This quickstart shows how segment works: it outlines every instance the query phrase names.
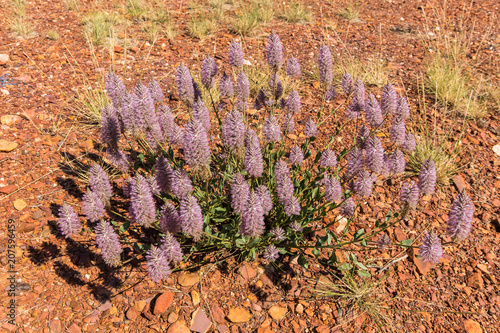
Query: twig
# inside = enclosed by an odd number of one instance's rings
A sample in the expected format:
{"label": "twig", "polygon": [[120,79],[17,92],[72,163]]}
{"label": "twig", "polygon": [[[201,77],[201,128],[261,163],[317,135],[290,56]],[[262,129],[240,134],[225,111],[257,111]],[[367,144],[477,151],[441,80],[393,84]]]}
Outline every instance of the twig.
{"label": "twig", "polygon": [[74,119],[72,124],[63,141],[60,143],[58,148],[57,151],[59,151],[69,135],[69,134],[71,131],[73,127],[76,120],[76,118]]}
{"label": "twig", "polygon": [[22,187],[19,188],[13,192],[1,198],[0,197],[0,201],[2,201],[7,198],[25,188],[29,186],[43,178],[51,174],[57,170],[57,169],[49,172],[44,175],[43,175],[38,178],[27,184]]}
{"label": "twig", "polygon": [[384,266],[381,268],[380,268],[379,272],[382,272],[386,270],[391,266],[398,262],[407,258],[408,256],[406,253],[405,255],[399,258],[393,260],[389,262]]}

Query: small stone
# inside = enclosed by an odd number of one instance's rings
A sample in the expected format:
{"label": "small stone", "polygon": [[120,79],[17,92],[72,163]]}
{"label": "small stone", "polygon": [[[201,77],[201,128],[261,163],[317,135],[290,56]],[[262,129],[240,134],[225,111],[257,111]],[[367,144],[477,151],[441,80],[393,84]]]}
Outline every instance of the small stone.
{"label": "small stone", "polygon": [[87,139],[79,144],[79,147],[88,150],[92,150],[94,147],[93,141],[91,139]]}
{"label": "small stone", "polygon": [[200,302],[200,297],[199,293],[195,290],[192,290],[191,294],[193,305],[197,306]]}
{"label": "small stone", "polygon": [[190,330],[195,332],[204,333],[208,331],[212,324],[210,320],[205,313],[201,308],[199,308],[193,313],[192,317]]}
{"label": "small stone", "polygon": [[109,314],[112,315],[117,315],[118,313],[118,309],[114,306],[112,306],[109,310]]}
{"label": "small stone", "polygon": [[136,319],[139,315],[139,313],[135,307],[131,307],[126,313],[127,320],[128,319],[132,321]]}
{"label": "small stone", "polygon": [[43,212],[40,210],[36,210],[38,211],[33,212],[32,216],[31,216],[34,220],[38,220],[43,217]]}
{"label": "small stone", "polygon": [[163,314],[172,303],[173,301],[173,295],[170,291],[165,291],[164,293],[159,296],[156,300],[154,309],[153,314],[155,315]]}
{"label": "small stone", "polygon": [[483,280],[481,272],[475,272],[477,273],[473,273],[467,280],[467,285],[472,288],[479,289],[483,289],[484,285],[484,280]]}
{"label": "small stone", "polygon": [[493,148],[492,148],[495,153],[499,156],[500,156],[500,144],[496,144],[498,145],[493,146]]}
{"label": "small stone", "polygon": [[186,287],[191,286],[197,283],[198,282],[200,277],[199,276],[197,273],[187,273],[180,275],[178,279],[178,282],[181,286]]}
{"label": "small stone", "polygon": [[219,323],[225,322],[224,321],[225,315],[223,311],[218,304],[214,304],[211,309],[212,315],[215,321]]}
{"label": "small stone", "polygon": [[0,187],[0,193],[5,194],[9,194],[13,192],[17,189],[17,186],[15,185],[6,185],[8,186]]}
{"label": "small stone", "polygon": [[0,65],[4,66],[9,60],[9,55],[7,54],[0,54]]}
{"label": "small stone", "polygon": [[452,179],[459,192],[460,192],[465,189],[466,189],[467,186],[462,176],[460,175],[456,175],[452,177]]}
{"label": "small stone", "polygon": [[56,318],[50,322],[49,327],[50,331],[56,333],[62,332],[62,326],[60,320]]}
{"label": "small stone", "polygon": [[11,324],[7,322],[2,325],[2,328],[8,331],[9,332],[14,332],[18,330],[18,327],[15,325]]}
{"label": "small stone", "polygon": [[0,151],[5,152],[10,152],[16,148],[17,148],[18,144],[18,143],[1,139],[0,142]]}
{"label": "small stone", "polygon": [[270,308],[268,312],[269,314],[274,320],[279,321],[283,318],[287,311],[287,309],[282,307],[276,306],[274,306]]}
{"label": "small stone", "polygon": [[420,255],[419,254],[419,250],[418,248],[414,248],[413,251],[413,262],[417,268],[417,269],[421,275],[425,275],[430,271],[433,266],[433,264],[426,262],[416,256]]}
{"label": "small stone", "polygon": [[301,314],[303,314],[304,310],[304,309],[303,305],[299,303],[299,305],[298,303],[295,309],[296,313]]}
{"label": "small stone", "polygon": [[477,268],[483,272],[483,273],[488,274],[489,274],[489,273],[487,265],[483,264],[477,264]]}
{"label": "small stone", "polygon": [[249,321],[252,317],[252,315],[245,309],[241,307],[236,307],[238,308],[233,308],[229,310],[229,313],[227,317],[231,322],[236,323],[241,323]]}
{"label": "small stone", "polygon": [[176,322],[178,318],[178,314],[175,312],[171,312],[168,316],[167,320],[168,324],[169,322],[170,324]]}
{"label": "small stone", "polygon": [[80,327],[75,323],[73,323],[73,324],[69,326],[68,331],[70,333],[80,333],[82,332]]}
{"label": "small stone", "polygon": [[183,321],[177,321],[168,328],[167,333],[191,333],[191,332],[188,327],[185,326],[185,322]]}
{"label": "small stone", "polygon": [[138,312],[142,312],[146,306],[147,305],[146,301],[142,300],[135,302],[134,306],[137,310]]}
{"label": "small stone", "polygon": [[21,199],[16,199],[13,204],[15,209],[19,211],[22,211],[27,205],[25,201]]}
{"label": "small stone", "polygon": [[110,309],[112,305],[110,301],[106,301],[106,302],[100,305],[98,309],[98,311],[102,313],[103,312]]}
{"label": "small stone", "polygon": [[482,333],[482,329],[479,323],[473,320],[469,319],[464,322],[465,329],[467,333]]}
{"label": "small stone", "polygon": [[114,52],[117,53],[123,53],[124,51],[123,47],[119,45],[115,45],[114,48]]}
{"label": "small stone", "polygon": [[0,117],[0,123],[8,126],[17,122],[21,120],[21,117],[17,115],[4,115]]}

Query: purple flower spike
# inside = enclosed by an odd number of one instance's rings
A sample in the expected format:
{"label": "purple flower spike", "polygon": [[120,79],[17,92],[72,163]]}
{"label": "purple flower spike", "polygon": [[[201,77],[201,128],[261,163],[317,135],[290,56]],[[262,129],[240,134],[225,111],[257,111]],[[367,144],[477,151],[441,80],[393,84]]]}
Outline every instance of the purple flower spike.
{"label": "purple flower spike", "polygon": [[161,248],[165,255],[168,262],[170,262],[174,265],[178,264],[182,261],[183,257],[183,253],[180,244],[174,236],[170,233],[166,233],[162,240]]}
{"label": "purple flower spike", "polygon": [[431,159],[428,159],[422,164],[418,180],[418,186],[421,192],[425,195],[432,195],[435,191],[437,178],[435,162]]}
{"label": "purple flower spike", "polygon": [[129,213],[131,220],[145,227],[150,227],[156,220],[156,210],[154,198],[149,184],[146,178],[138,174],[134,177],[134,181],[131,183],[130,190],[130,196],[131,200]]}
{"label": "purple flower spike", "polygon": [[152,175],[147,178],[148,183],[150,187],[151,192],[153,195],[154,196],[159,196],[161,191],[155,176]]}
{"label": "purple flower spike", "polygon": [[171,190],[172,185],[171,181],[172,173],[173,171],[166,157],[160,156],[157,160],[155,166],[155,174],[156,182],[162,192],[169,193]]}
{"label": "purple flower spike", "polygon": [[368,122],[372,128],[376,128],[380,126],[381,125],[383,121],[383,117],[381,108],[376,98],[373,94],[370,94],[367,101],[366,106],[365,113],[366,111],[366,118]]}
{"label": "purple flower spike", "polygon": [[411,133],[406,133],[405,141],[402,147],[404,149],[412,152],[415,151],[416,147],[416,143],[414,135]]}
{"label": "purple flower spike", "polygon": [[416,183],[412,181],[411,183],[405,183],[402,188],[401,190],[400,197],[399,197],[401,202],[407,204],[410,209],[416,209],[417,203],[418,203],[419,193],[419,189]]}
{"label": "purple flower spike", "polygon": [[115,267],[119,266],[121,261],[121,253],[123,252],[118,235],[115,232],[112,226],[109,222],[105,220],[101,220],[98,224],[95,229],[96,239],[96,243],[98,247],[101,251],[101,255],[104,261],[108,266]]}
{"label": "purple flower spike", "polygon": [[432,232],[426,232],[423,237],[422,243],[420,247],[420,251],[419,253],[422,261],[432,263],[430,264],[435,264],[439,263],[439,261],[443,256],[443,251],[440,238]]}
{"label": "purple flower spike", "polygon": [[366,106],[365,103],[365,88],[363,83],[360,79],[356,79],[353,85],[353,96],[352,101],[347,110],[346,115],[349,119],[355,119],[359,117],[360,112],[364,111]]}
{"label": "purple flower spike", "polygon": [[229,50],[228,61],[231,66],[237,67],[239,68],[243,66],[244,58],[244,54],[239,43],[235,41],[233,41],[230,45]]}
{"label": "purple flower spike", "polygon": [[283,86],[279,76],[275,73],[273,73],[270,78],[269,85],[271,91],[276,101],[282,96],[283,92]]}
{"label": "purple flower spike", "polygon": [[341,206],[340,209],[341,214],[345,217],[348,218],[352,217],[354,215],[355,205],[354,201],[352,197],[350,197],[344,201]]}
{"label": "purple flower spike", "polygon": [[180,217],[181,228],[183,232],[190,236],[194,237],[195,239],[199,238],[203,228],[203,216],[201,208],[198,203],[197,199],[193,195],[189,195],[182,198],[179,205]]}
{"label": "purple flower spike", "polygon": [[248,129],[246,132],[246,150],[244,160],[245,169],[250,176],[257,178],[261,177],[263,170],[263,158],[260,146],[259,138],[253,129]]}
{"label": "purple flower spike", "polygon": [[284,229],[280,227],[275,227],[270,231],[273,236],[274,237],[276,241],[280,242],[284,240],[286,240],[286,234]]}
{"label": "purple flower spike", "polygon": [[101,129],[101,141],[107,145],[107,149],[111,151],[118,151],[118,142],[121,136],[120,125],[115,113],[109,114],[111,113],[103,113],[101,119],[102,128]]}
{"label": "purple flower spike", "polygon": [[206,130],[201,122],[200,122],[195,119],[191,119],[186,125],[184,129],[183,140],[183,152],[186,161],[192,169],[196,171],[208,168],[211,160],[211,154]]}
{"label": "purple flower spike", "polygon": [[406,137],[406,130],[405,123],[404,119],[399,117],[395,117],[393,120],[390,130],[390,138],[395,144],[400,145],[404,145]]}
{"label": "purple flower spike", "polygon": [[333,68],[333,64],[332,55],[330,49],[327,45],[323,44],[319,49],[318,62],[320,81],[320,83],[328,87],[332,84],[333,78],[333,74],[332,70]]}
{"label": "purple flower spike", "polygon": [[256,194],[261,200],[261,202],[263,210],[264,215],[268,215],[272,208],[273,208],[273,204],[272,200],[271,195],[268,188],[264,185],[259,185],[255,190]]}
{"label": "purple flower spike", "polygon": [[334,151],[329,149],[323,151],[320,161],[320,166],[324,168],[335,168],[337,165],[337,157]]}
{"label": "purple flower spike", "polygon": [[464,240],[469,235],[472,225],[473,218],[474,212],[474,205],[473,203],[465,191],[464,190],[456,196],[452,204],[449,215],[448,226],[448,233],[453,237],[455,237],[460,240]]}
{"label": "purple flower spike", "polygon": [[210,116],[209,111],[202,99],[199,99],[193,104],[192,109],[192,114],[193,118],[202,123],[204,128],[208,132],[210,128]]}
{"label": "purple flower spike", "polygon": [[295,57],[290,57],[287,62],[287,66],[286,71],[287,75],[291,77],[297,77],[297,78],[301,76],[301,69],[300,65],[298,61]]}
{"label": "purple flower spike", "polygon": [[290,226],[291,230],[295,232],[301,232],[303,229],[302,225],[297,221],[295,221],[290,224]]}
{"label": "purple flower spike", "polygon": [[294,114],[298,114],[300,112],[301,106],[301,102],[300,97],[297,91],[293,90],[292,90],[289,95],[289,96],[286,101],[286,105],[289,112]]}
{"label": "purple flower spike", "polygon": [[182,64],[177,68],[176,75],[176,80],[178,91],[180,97],[183,102],[189,105],[193,104],[195,99],[195,95],[192,78],[187,67]]}
{"label": "purple flower spike", "polygon": [[268,245],[270,246],[267,246],[263,254],[263,258],[268,261],[271,262],[275,262],[279,257],[279,252],[277,248],[273,245]]}
{"label": "purple flower spike", "polygon": [[304,131],[304,135],[307,137],[315,137],[317,134],[317,128],[316,123],[311,119],[313,118],[309,117],[308,118],[305,124]]}
{"label": "purple flower spike", "polygon": [[250,84],[248,78],[246,74],[242,72],[241,71],[238,75],[237,80],[237,96],[238,100],[245,101],[249,98],[250,94]]}
{"label": "purple flower spike", "polygon": [[294,118],[292,113],[286,113],[283,118],[282,129],[283,133],[288,134],[292,133],[294,132],[295,124]]}
{"label": "purple flower spike", "polygon": [[162,103],[158,107],[158,120],[161,131],[161,138],[159,141],[172,143],[173,129],[175,125],[174,116],[168,106]]}
{"label": "purple flower spike", "polygon": [[201,67],[201,81],[204,86],[208,89],[212,88],[213,83],[213,79],[217,72],[217,66],[215,60],[211,57],[206,57],[203,61]]}
{"label": "purple flower spike", "polygon": [[145,254],[148,269],[148,273],[151,279],[155,283],[167,279],[171,272],[170,265],[169,267],[169,262],[166,257],[165,252],[158,247],[152,245],[149,251]]}
{"label": "purple flower spike", "polygon": [[105,206],[109,206],[110,203],[110,199],[112,195],[112,187],[107,174],[101,166],[95,163],[89,170],[89,184],[92,191],[98,194],[98,195]]}
{"label": "purple flower spike", "polygon": [[356,147],[350,151],[348,155],[348,159],[346,168],[346,172],[345,174],[347,178],[351,178],[355,176],[362,168],[363,164],[362,151],[358,149]]}
{"label": "purple flower spike", "polygon": [[356,144],[357,144],[359,149],[366,149],[367,143],[367,141],[370,136],[370,131],[364,124],[359,130],[356,139]]}
{"label": "purple flower spike", "polygon": [[379,250],[383,250],[387,247],[392,243],[391,239],[388,235],[384,233],[383,235],[379,237],[377,241],[377,245]]}
{"label": "purple flower spike", "polygon": [[262,205],[261,200],[252,189],[249,195],[246,203],[244,208],[244,212],[241,217],[242,221],[240,227],[240,233],[247,236],[254,237],[261,236],[265,229],[264,214]]}
{"label": "purple flower spike", "polygon": [[304,155],[300,146],[295,146],[291,148],[290,153],[289,159],[291,164],[296,165],[300,165],[304,160]]}
{"label": "purple flower spike", "polygon": [[164,95],[160,85],[156,80],[152,79],[149,83],[148,88],[155,103],[159,103],[163,102],[164,98]]}
{"label": "purple flower spike", "polygon": [[373,173],[378,174],[382,174],[384,170],[384,149],[381,142],[380,138],[374,136],[370,136],[366,142],[365,157],[365,161],[366,165]]}
{"label": "purple flower spike", "polygon": [[242,114],[236,110],[232,110],[226,117],[223,122],[222,129],[222,136],[223,144],[227,147],[234,150],[242,148],[244,145],[245,130],[245,126]]}
{"label": "purple flower spike", "polygon": [[172,203],[165,203],[162,207],[160,211],[160,227],[163,233],[176,233],[181,231],[181,226],[179,214],[178,212]]}
{"label": "purple flower spike", "polygon": [[177,169],[172,172],[171,183],[171,188],[172,192],[176,197],[180,199],[190,194],[193,189],[191,181],[186,171],[182,169]]}
{"label": "purple flower spike", "polygon": [[236,104],[236,110],[242,113],[244,113],[248,108],[248,104],[247,102],[240,99],[237,99]]}
{"label": "purple flower spike", "polygon": [[268,39],[266,50],[267,50],[267,60],[270,67],[275,72],[280,68],[283,62],[283,47],[279,37],[273,32],[272,32]]}
{"label": "purple flower spike", "polygon": [[329,202],[341,201],[342,199],[342,188],[340,182],[337,177],[333,176],[334,175],[331,176],[325,173],[324,183],[325,191],[325,199]]}
{"label": "purple flower spike", "polygon": [[75,235],[79,233],[82,227],[77,215],[75,212],[73,207],[65,203],[59,208],[59,214],[58,225],[60,230],[62,234],[65,238],[70,238]]}
{"label": "purple flower spike", "polygon": [[342,87],[344,94],[349,95],[353,92],[353,78],[349,73],[345,73],[342,78]]}
{"label": "purple flower spike", "polygon": [[263,88],[261,88],[258,93],[255,100],[254,105],[255,109],[259,110],[263,108],[265,106],[268,99],[266,92]]}
{"label": "purple flower spike", "polygon": [[88,189],[86,193],[82,198],[83,204],[83,210],[86,217],[90,222],[96,222],[105,216],[105,208],[103,203],[98,194]]}
{"label": "purple flower spike", "polygon": [[337,94],[333,85],[330,85],[328,89],[326,90],[325,95],[325,101],[332,101],[336,98]]}
{"label": "purple flower spike", "polygon": [[404,154],[398,149],[392,153],[391,153],[388,163],[389,161],[389,173],[395,175],[403,173],[405,170],[406,163],[405,161]]}
{"label": "purple flower spike", "polygon": [[263,137],[266,142],[279,142],[281,139],[281,131],[278,122],[277,118],[273,115],[269,115],[266,119],[263,126]]}
{"label": "purple flower spike", "polygon": [[231,98],[234,94],[234,86],[231,77],[227,75],[224,73],[220,80],[219,87],[221,97]]}
{"label": "purple flower spike", "polygon": [[274,172],[276,180],[278,183],[283,181],[283,179],[291,177],[290,176],[290,172],[288,166],[285,161],[282,159],[275,163]]}
{"label": "purple flower spike", "polygon": [[288,216],[296,215],[300,215],[301,209],[300,203],[298,199],[294,196],[290,196],[292,197],[287,198],[284,204],[283,203],[285,214]]}
{"label": "purple flower spike", "polygon": [[382,92],[381,105],[381,109],[384,116],[390,114],[395,114],[398,102],[398,97],[397,93],[392,85],[393,84],[387,83],[383,88]]}
{"label": "purple flower spike", "polygon": [[107,94],[111,100],[114,107],[119,108],[122,104],[122,99],[126,92],[126,88],[121,78],[113,72],[107,72],[105,79],[105,85]]}
{"label": "purple flower spike", "polygon": [[250,192],[250,188],[244,176],[240,174],[233,175],[233,178],[231,184],[231,204],[233,209],[237,214],[241,216],[244,212],[245,206]]}
{"label": "purple flower spike", "polygon": [[354,183],[354,189],[356,193],[360,196],[367,198],[371,195],[373,188],[374,178],[375,178],[370,172],[366,170],[363,170],[358,173],[356,181]]}
{"label": "purple flower spike", "polygon": [[108,159],[110,160],[110,162],[123,172],[127,172],[129,170],[131,161],[130,159],[123,151],[117,150],[116,151],[107,149],[106,151]]}
{"label": "purple flower spike", "polygon": [[409,118],[410,114],[410,112],[407,100],[404,96],[401,96],[398,100],[397,106],[395,114],[398,117],[405,119]]}

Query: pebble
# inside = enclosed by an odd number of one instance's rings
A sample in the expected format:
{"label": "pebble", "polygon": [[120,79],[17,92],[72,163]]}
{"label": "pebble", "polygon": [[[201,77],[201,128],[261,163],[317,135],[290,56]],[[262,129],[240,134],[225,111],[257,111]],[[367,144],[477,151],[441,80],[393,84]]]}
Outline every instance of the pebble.
{"label": "pebble", "polygon": [[15,209],[19,211],[22,211],[27,205],[25,201],[21,199],[16,199],[13,204]]}
{"label": "pebble", "polygon": [[493,146],[493,148],[492,148],[495,153],[499,156],[500,156],[500,144],[496,144],[498,145]]}
{"label": "pebble", "polygon": [[295,309],[296,313],[301,314],[303,314],[304,310],[304,309],[303,305],[299,303],[299,305],[298,303]]}
{"label": "pebble", "polygon": [[68,332],[71,333],[80,333],[82,332],[80,327],[75,323],[74,323],[68,327]]}
{"label": "pebble", "polygon": [[128,319],[132,321],[136,319],[139,315],[139,313],[135,307],[131,307],[126,313],[127,320]]}
{"label": "pebble", "polygon": [[176,322],[170,326],[166,332],[169,333],[191,333],[190,329],[187,327],[185,325],[184,321],[178,321]]}
{"label": "pebble", "polygon": [[6,65],[7,62],[9,62],[9,55],[7,54],[0,54],[0,65]]}
{"label": "pebble", "polygon": [[236,323],[241,323],[249,321],[252,317],[252,315],[245,309],[241,307],[236,307],[238,308],[233,308],[229,310],[229,313],[227,317],[231,322]]}
{"label": "pebble", "polygon": [[464,322],[465,329],[467,333],[482,333],[482,329],[479,323],[473,320],[469,319]]}
{"label": "pebble", "polygon": [[170,291],[165,291],[164,293],[159,296],[156,300],[154,309],[153,314],[155,315],[163,314],[172,303],[173,301],[173,295]]}
{"label": "pebble", "polygon": [[49,328],[51,332],[56,333],[62,332],[62,328],[60,320],[56,318],[57,319],[52,320],[49,325]]}
{"label": "pebble", "polygon": [[483,289],[484,285],[484,281],[480,272],[477,272],[473,274],[467,279],[467,285],[472,288],[479,289]]}
{"label": "pebble", "polygon": [[0,187],[0,193],[5,194],[9,194],[13,192],[17,189],[17,186],[15,185],[6,185],[8,186]]}
{"label": "pebble", "polygon": [[193,305],[197,306],[200,302],[200,297],[199,293],[195,290],[192,290],[191,294]]}
{"label": "pebble", "polygon": [[178,314],[175,312],[171,312],[168,316],[167,321],[168,323],[172,323],[176,322],[178,318]]}
{"label": "pebble", "polygon": [[208,331],[210,328],[212,324],[210,320],[205,313],[201,308],[199,308],[193,313],[192,317],[190,330],[196,332],[200,333],[204,333]]}
{"label": "pebble", "polygon": [[15,123],[21,120],[21,117],[17,115],[4,115],[0,117],[0,123],[7,126]]}
{"label": "pebble", "polygon": [[0,142],[0,151],[5,152],[10,152],[16,148],[17,148],[18,144],[18,143],[1,139]]}
{"label": "pebble", "polygon": [[274,320],[279,321],[283,318],[287,311],[287,309],[282,307],[276,306],[274,306],[270,308],[268,312],[269,314]]}
{"label": "pebble", "polygon": [[197,283],[198,282],[200,277],[199,276],[197,273],[187,273],[180,275],[178,279],[178,282],[181,286],[186,287],[191,286]]}

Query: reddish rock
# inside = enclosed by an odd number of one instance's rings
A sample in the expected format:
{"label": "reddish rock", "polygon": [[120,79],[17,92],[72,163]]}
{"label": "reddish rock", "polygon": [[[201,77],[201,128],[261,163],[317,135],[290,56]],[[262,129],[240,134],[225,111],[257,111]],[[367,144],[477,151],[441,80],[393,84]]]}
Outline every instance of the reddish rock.
{"label": "reddish rock", "polygon": [[68,331],[70,333],[80,333],[82,332],[80,327],[75,323],[73,323],[73,324],[69,326]]}
{"label": "reddish rock", "polygon": [[158,315],[164,313],[171,304],[172,304],[173,300],[173,295],[170,291],[165,291],[164,293],[159,296],[156,300],[153,312],[154,315]]}
{"label": "reddish rock", "polygon": [[236,307],[238,308],[233,308],[229,310],[228,318],[231,322],[236,323],[241,323],[249,321],[252,317],[252,315],[245,309],[241,307]]}
{"label": "reddish rock", "polygon": [[475,272],[477,273],[473,273],[467,280],[467,285],[472,288],[479,289],[483,289],[484,285],[484,280],[483,280],[481,272]]}
{"label": "reddish rock", "polygon": [[225,321],[225,315],[223,311],[218,304],[214,304],[211,309],[212,311],[212,315],[215,321],[219,323],[221,323]]}
{"label": "reddish rock", "polygon": [[49,323],[49,327],[50,331],[54,333],[58,333],[62,332],[62,325],[59,319],[56,318]]}
{"label": "reddish rock", "polygon": [[188,327],[185,326],[185,322],[183,321],[177,321],[168,328],[167,333],[191,333],[191,332]]}
{"label": "reddish rock", "polygon": [[131,307],[126,313],[127,320],[128,319],[132,321],[136,319],[139,315],[139,313],[135,307]]}
{"label": "reddish rock", "polygon": [[200,333],[204,333],[208,331],[212,324],[210,320],[205,313],[201,308],[199,308],[193,313],[192,317],[190,330],[196,332]]}
{"label": "reddish rock", "polygon": [[473,320],[471,320],[469,319],[464,322],[465,329],[467,333],[482,333],[482,329],[480,325],[480,324]]}
{"label": "reddish rock", "polygon": [[13,192],[17,189],[17,186],[15,185],[6,185],[8,186],[0,187],[0,193],[5,194],[9,194]]}
{"label": "reddish rock", "polygon": [[16,325],[11,324],[7,322],[2,325],[2,328],[8,331],[9,332],[14,332],[19,329],[18,328]]}
{"label": "reddish rock", "polygon": [[187,273],[180,275],[178,279],[178,282],[181,286],[186,287],[191,286],[197,283],[198,282],[200,277],[199,276],[197,273]]}

